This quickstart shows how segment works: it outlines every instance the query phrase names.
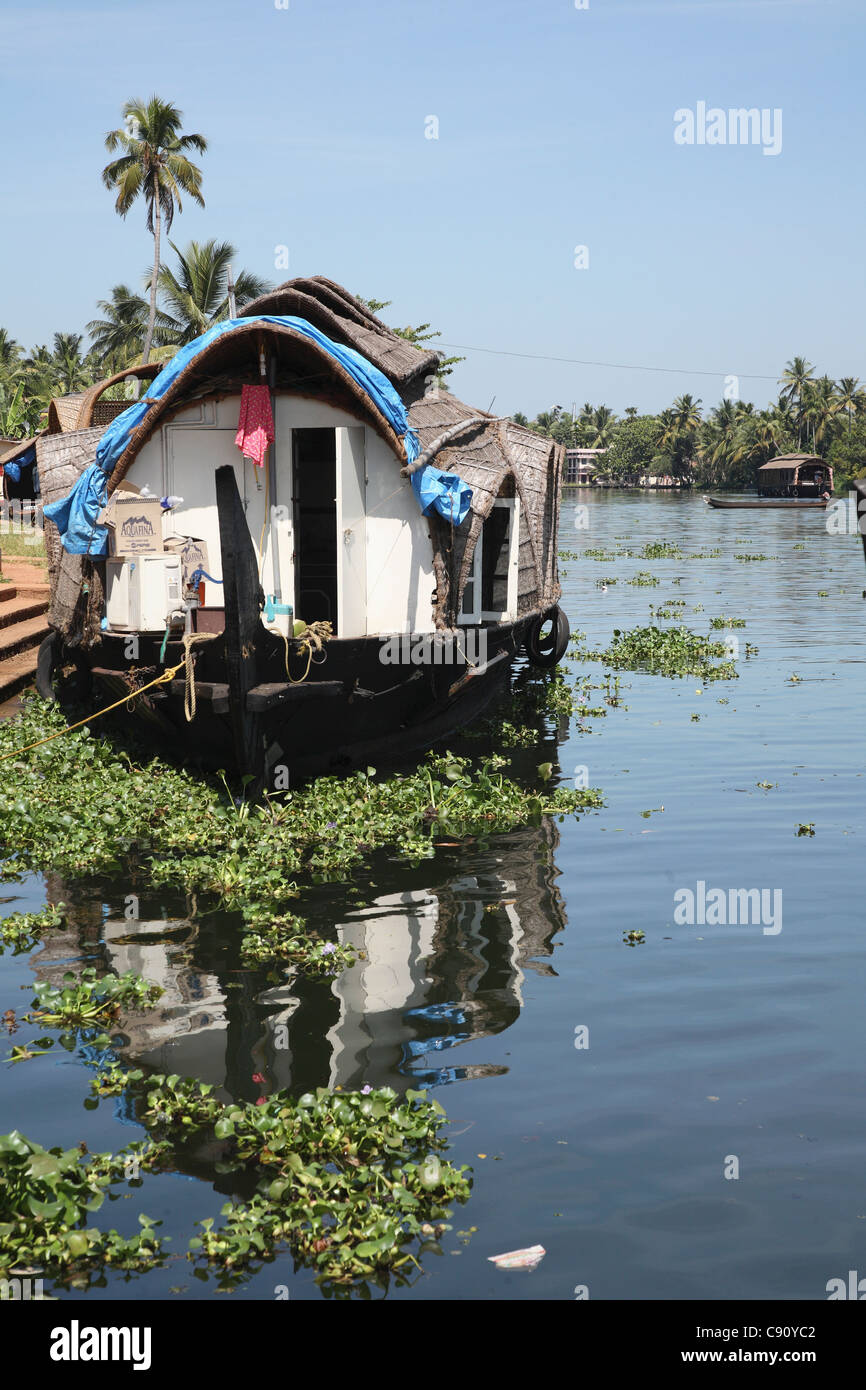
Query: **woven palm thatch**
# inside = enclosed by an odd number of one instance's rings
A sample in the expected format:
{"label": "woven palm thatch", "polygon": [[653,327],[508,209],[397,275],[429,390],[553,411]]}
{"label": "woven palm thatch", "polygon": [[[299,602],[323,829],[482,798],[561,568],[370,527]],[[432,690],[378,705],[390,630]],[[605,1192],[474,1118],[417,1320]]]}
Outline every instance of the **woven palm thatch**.
{"label": "woven palm thatch", "polygon": [[[45,541],[51,588],[51,605],[48,616],[49,624],[63,635],[68,644],[88,646],[99,640],[100,624],[103,608],[103,589],[100,564],[82,556],[68,554],[63,550],[56,526],[45,518]],[[37,458],[43,502],[50,503],[67,496],[83,471],[95,460],[96,448],[103,432],[101,426],[78,432],[41,435],[36,442]]]}
{"label": "woven palm thatch", "polygon": [[34,436],[15,441],[5,441],[6,448],[0,454],[0,467],[4,466],[8,463],[13,462],[16,458],[34,445],[38,436]]}
{"label": "woven palm thatch", "polygon": [[436,624],[453,626],[480,531],[498,496],[516,496],[521,500],[518,565],[518,615],[547,608],[560,598],[556,552],[561,477],[565,454],[564,447],[517,425],[472,408],[445,391],[435,389],[416,398],[409,408],[409,421],[418,434],[423,454],[439,469],[459,475],[474,491],[470,511],[462,525],[453,529],[439,517],[431,519],[437,587]]}
{"label": "woven palm thatch", "polygon": [[388,377],[398,389],[406,386],[416,378],[435,373],[439,365],[439,354],[433,350],[418,348],[386,326],[355,297],[334,282],[319,276],[291,280],[245,305],[241,312],[244,317],[259,314],[292,315],[304,318],[336,341],[356,349]]}
{"label": "woven palm thatch", "polygon": [[50,400],[46,428],[50,434],[77,431],[100,425],[104,428],[132,403],[128,400],[107,400],[101,399],[108,389],[130,378],[150,382],[162,368],[162,362],[130,366],[96,383],[83,392],[72,393]]}
{"label": "woven palm thatch", "polygon": [[73,432],[79,428],[79,420],[82,406],[85,396],[85,392],[76,392],[52,399],[49,403],[47,419],[47,429],[50,434],[66,432]]}
{"label": "woven palm thatch", "polygon": [[288,325],[241,321],[198,353],[160,399],[154,402],[137,428],[133,431],[109,481],[109,493],[116,490],[141,448],[158,427],[192,399],[240,391],[243,383],[260,383],[259,350],[266,347],[276,372],[276,389],[323,400],[370,423],[402,459],[404,448],[394,429],[360,385],[325,349]]}

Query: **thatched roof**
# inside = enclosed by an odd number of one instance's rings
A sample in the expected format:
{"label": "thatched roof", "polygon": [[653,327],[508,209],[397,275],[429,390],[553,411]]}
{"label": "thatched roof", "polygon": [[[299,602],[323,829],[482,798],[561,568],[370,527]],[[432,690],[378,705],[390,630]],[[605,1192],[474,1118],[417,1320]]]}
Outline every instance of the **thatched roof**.
{"label": "thatched roof", "polygon": [[771,471],[782,468],[787,469],[805,465],[818,465],[824,467],[829,466],[826,460],[820,456],[801,453],[789,453],[791,454],[778,455],[760,467],[757,471]]}
{"label": "thatched roof", "polygon": [[[467,405],[445,390],[435,390],[429,394],[418,394],[409,407],[409,422],[418,433],[423,455],[445,435],[445,441],[430,460],[436,468],[459,475],[473,490],[470,514],[452,537],[444,535],[448,525],[434,518],[434,528],[439,531],[437,550],[450,556],[448,567],[437,565],[438,594],[436,615],[444,622],[454,615],[454,594],[463,592],[477,536],[498,495],[516,494],[521,500],[521,527],[519,560],[521,605],[527,609],[548,606],[560,596],[555,539],[558,522],[564,447],[513,422]],[[463,432],[453,433],[459,422],[466,422]]]}
{"label": "thatched roof", "polygon": [[243,317],[259,314],[291,315],[304,318],[334,340],[357,350],[401,389],[418,377],[437,372],[440,356],[433,350],[416,347],[389,328],[345,289],[324,277],[316,276],[290,280],[245,305],[240,312]]}
{"label": "thatched roof", "polygon": [[[103,590],[100,572],[88,558],[63,551],[56,525],[45,517],[44,529],[51,590],[51,604],[48,616],[49,624],[62,633],[70,644],[90,645],[99,639],[99,625],[102,612]],[[85,430],[64,434],[44,434],[37,439],[37,461],[43,502],[47,504],[67,496],[85,468],[94,461],[97,446],[103,432],[102,425]]]}
{"label": "thatched roof", "polygon": [[129,367],[93,385],[85,391],[68,394],[50,401],[48,410],[47,429],[49,434],[73,432],[99,425],[104,428],[133,402],[127,400],[101,400],[104,392],[116,384],[134,376],[141,381],[151,381],[163,367],[161,362]]}
{"label": "thatched roof", "polygon": [[397,454],[403,457],[403,447],[393,428],[365,391],[326,349],[288,325],[252,321],[242,322],[218,336],[189,362],[167,392],[150,407],[137,429],[133,431],[108,483],[111,493],[122,480],[143,445],[163,422],[192,399],[207,394],[237,392],[243,384],[260,382],[259,347],[267,344],[267,352],[275,361],[276,389],[325,400],[369,422]]}
{"label": "thatched roof", "polygon": [[34,436],[14,442],[16,443],[0,455],[0,468],[13,461],[22,453],[33,446],[39,436]]}

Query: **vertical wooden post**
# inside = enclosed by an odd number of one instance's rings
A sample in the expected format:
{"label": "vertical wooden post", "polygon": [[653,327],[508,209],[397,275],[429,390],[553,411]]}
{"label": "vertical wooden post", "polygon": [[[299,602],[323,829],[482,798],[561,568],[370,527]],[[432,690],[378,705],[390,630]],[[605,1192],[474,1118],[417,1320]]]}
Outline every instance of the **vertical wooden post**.
{"label": "vertical wooden post", "polygon": [[236,766],[239,773],[261,779],[264,769],[258,718],[247,711],[247,693],[257,682],[258,660],[257,646],[262,628],[260,617],[262,595],[259,581],[256,555],[248,527],[233,468],[227,465],[217,468],[215,477],[223,577],[225,616],[225,653]]}

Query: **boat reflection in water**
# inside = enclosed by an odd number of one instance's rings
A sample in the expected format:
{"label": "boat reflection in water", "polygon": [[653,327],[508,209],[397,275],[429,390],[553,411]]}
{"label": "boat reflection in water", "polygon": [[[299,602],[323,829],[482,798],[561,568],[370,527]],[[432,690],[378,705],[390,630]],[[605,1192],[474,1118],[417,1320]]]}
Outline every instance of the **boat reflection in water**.
{"label": "boat reflection in water", "polygon": [[[96,903],[82,904],[71,912],[72,929],[57,936],[32,960],[38,977],[56,979],[76,964],[100,964],[119,973],[132,969],[165,990],[155,1010],[122,1018],[122,1057],[166,1073],[176,1072],[216,1084],[237,1100],[260,1094],[253,1073],[265,1075],[268,1090],[287,1089],[295,1093],[322,1085],[347,1089],[389,1084],[399,1091],[498,1074],[507,1069],[479,1059],[477,1043],[507,1029],[522,1011],[525,971],[553,974],[554,939],[566,921],[555,879],[556,825],[546,822],[498,838],[489,848],[461,851],[462,873],[437,860],[401,870],[389,862],[394,890],[341,914],[336,937],[359,952],[358,964],[334,978],[290,978],[274,988],[266,969],[245,969],[238,952],[240,925],[237,915],[225,912],[190,920],[134,919],[103,913]],[[50,884],[50,897],[75,902],[67,885]],[[331,924],[319,905],[312,926]],[[477,1044],[464,1060],[456,1053]]]}

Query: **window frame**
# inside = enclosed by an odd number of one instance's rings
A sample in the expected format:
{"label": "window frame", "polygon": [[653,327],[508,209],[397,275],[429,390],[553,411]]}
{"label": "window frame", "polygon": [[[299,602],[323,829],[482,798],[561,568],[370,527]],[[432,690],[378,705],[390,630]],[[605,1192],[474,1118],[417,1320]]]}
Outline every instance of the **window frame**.
{"label": "window frame", "polygon": [[[510,513],[507,535],[508,555],[507,594],[506,609],[499,611],[482,609],[482,568],[484,523],[479,531],[457,618],[458,625],[470,625],[487,621],[496,622],[515,621],[517,616],[519,555],[520,499],[516,496],[496,499],[491,510],[504,507]],[[466,589],[472,584],[472,609],[466,608]]]}

